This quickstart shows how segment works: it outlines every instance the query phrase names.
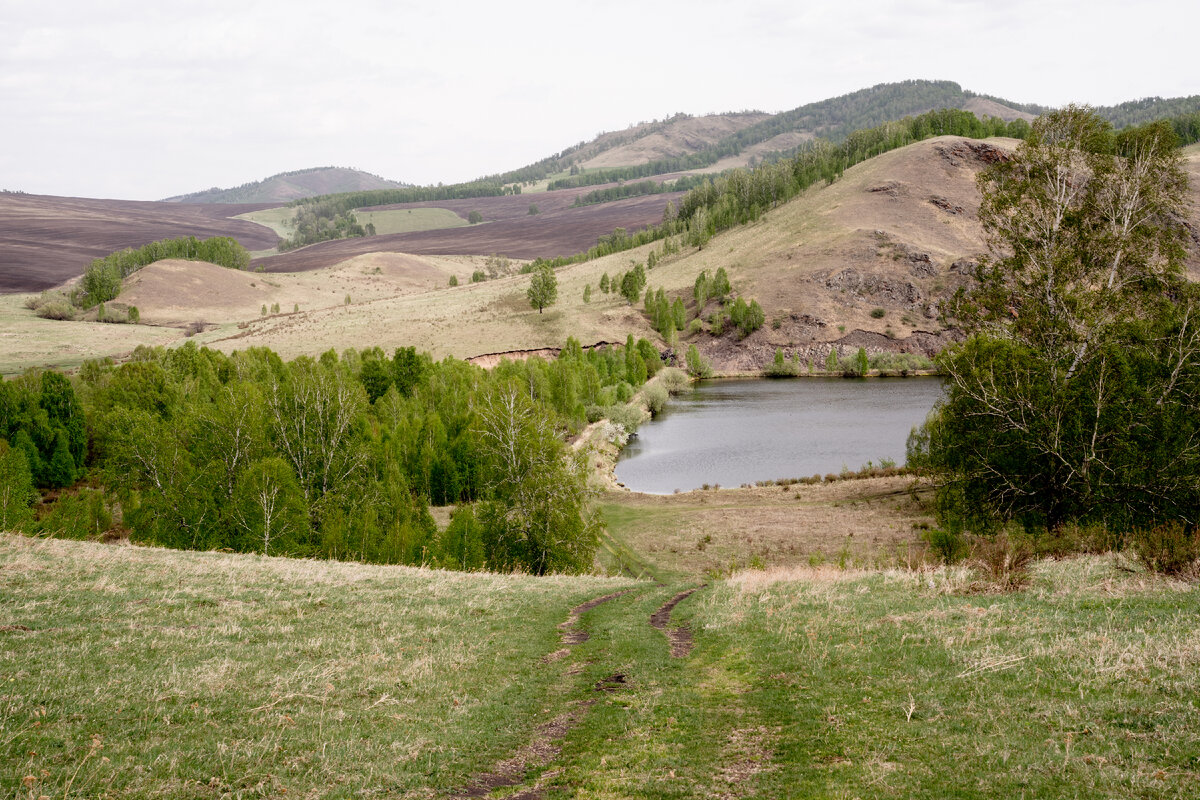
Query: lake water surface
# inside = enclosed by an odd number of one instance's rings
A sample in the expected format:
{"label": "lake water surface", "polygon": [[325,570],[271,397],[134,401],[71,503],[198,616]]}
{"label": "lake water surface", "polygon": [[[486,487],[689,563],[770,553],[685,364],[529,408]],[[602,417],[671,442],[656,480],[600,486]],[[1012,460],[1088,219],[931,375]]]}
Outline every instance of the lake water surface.
{"label": "lake water surface", "polygon": [[907,438],[912,428],[922,423],[943,390],[939,378],[872,379],[804,378],[789,380],[754,379],[702,381],[693,391],[671,398],[661,415],[640,427],[616,465],[616,477],[631,490],[652,493],[696,489],[706,483],[733,486],[764,480],[810,476],[860,467],[887,458],[902,466]]}

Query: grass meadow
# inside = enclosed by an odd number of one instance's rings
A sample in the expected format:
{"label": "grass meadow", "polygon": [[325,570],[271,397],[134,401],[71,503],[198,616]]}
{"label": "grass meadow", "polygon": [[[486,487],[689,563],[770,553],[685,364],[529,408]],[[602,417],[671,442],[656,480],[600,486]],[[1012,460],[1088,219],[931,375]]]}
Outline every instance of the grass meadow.
{"label": "grass meadow", "polygon": [[153,798],[396,796],[415,791],[422,796],[448,792],[526,743],[531,729],[560,713],[574,686],[560,663],[542,660],[561,646],[558,628],[574,605],[632,584],[612,579],[478,575],[23,538],[4,534],[0,543],[0,797]]}
{"label": "grass meadow", "polygon": [[[0,797],[489,797],[680,798],[734,797],[1191,798],[1200,793],[1200,595],[1195,584],[1148,575],[1136,564],[1111,555],[1036,562],[1028,588],[1002,594],[965,567],[908,570],[794,566],[741,572],[708,583],[673,609],[672,624],[690,629],[695,649],[677,659],[649,616],[678,591],[700,585],[591,577],[537,579],[31,539],[4,535],[0,551]],[[623,590],[632,590],[581,615],[590,639],[567,648],[560,629],[574,605]]]}

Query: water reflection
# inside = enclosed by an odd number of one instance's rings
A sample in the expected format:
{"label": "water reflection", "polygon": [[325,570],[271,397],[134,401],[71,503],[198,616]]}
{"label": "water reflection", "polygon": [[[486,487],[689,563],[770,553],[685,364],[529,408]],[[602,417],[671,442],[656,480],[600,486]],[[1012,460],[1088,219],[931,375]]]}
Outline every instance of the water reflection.
{"label": "water reflection", "polygon": [[655,493],[694,489],[706,483],[733,486],[763,480],[839,472],[844,466],[853,469],[887,458],[903,464],[906,439],[912,427],[920,424],[941,394],[941,380],[934,378],[876,379],[805,378],[793,380],[726,380],[703,382],[693,391],[671,399],[666,410],[656,419],[643,425],[624,451],[616,467],[616,478],[632,490]]}

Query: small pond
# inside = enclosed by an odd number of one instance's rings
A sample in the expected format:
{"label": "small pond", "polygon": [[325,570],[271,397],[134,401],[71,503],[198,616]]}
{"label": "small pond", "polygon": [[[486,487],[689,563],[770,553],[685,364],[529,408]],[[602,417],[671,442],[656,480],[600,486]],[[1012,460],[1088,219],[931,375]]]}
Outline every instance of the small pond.
{"label": "small pond", "polygon": [[642,425],[624,450],[616,466],[616,478],[631,490],[652,493],[696,489],[707,483],[733,486],[760,481],[840,472],[891,458],[898,466],[904,464],[906,440],[912,428],[922,423],[943,392],[940,378],[853,379],[829,378],[718,380],[700,382],[692,391],[673,397],[657,418]]}

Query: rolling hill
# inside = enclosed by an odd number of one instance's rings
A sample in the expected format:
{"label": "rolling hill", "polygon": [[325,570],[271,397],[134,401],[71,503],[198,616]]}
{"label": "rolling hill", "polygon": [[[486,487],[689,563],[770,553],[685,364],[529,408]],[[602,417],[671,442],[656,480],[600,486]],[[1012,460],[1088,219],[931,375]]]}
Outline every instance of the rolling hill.
{"label": "rolling hill", "polygon": [[[539,315],[524,297],[529,278],[515,274],[476,284],[467,281],[484,259],[432,255],[467,251],[506,252],[501,245],[539,242],[559,253],[587,224],[612,225],[624,214],[640,213],[646,222],[654,221],[666,199],[658,195],[576,209],[562,198],[536,216],[521,212],[530,196],[453,201],[463,206],[487,202],[484,224],[444,230],[333,241],[257,262],[268,274],[224,276],[241,286],[238,302],[186,304],[169,291],[173,281],[160,280],[145,298],[129,287],[145,319],[178,326],[176,340],[182,339],[189,322],[210,322],[195,341],[227,351],[257,345],[270,346],[286,358],[344,348],[415,346],[436,356],[462,357],[559,347],[571,335],[585,344],[623,340],[627,334],[656,339],[640,306],[597,290],[602,274],[617,275],[662,246],[655,244],[559,269],[559,302]],[[701,250],[690,248],[663,258],[648,273],[649,287],[689,301],[697,274],[725,267],[737,293],[761,303],[768,323],[744,340],[702,332],[680,342],[697,345],[723,372],[756,372],[769,363],[777,347],[803,360],[823,358],[832,344],[843,350],[935,352],[954,336],[939,323],[939,302],[969,278],[974,259],[984,248],[978,223],[975,175],[997,153],[1017,145],[1014,139],[973,140],[950,136],[922,141],[857,164],[831,185],[819,184],[748,225],[719,234]],[[22,361],[0,365],[9,373],[29,363],[77,362],[85,353],[58,354],[55,349],[73,326],[82,326],[77,338],[93,341],[95,324],[39,321],[13,303],[12,318],[22,315]],[[1192,229],[1200,232],[1200,153],[1193,147],[1184,153],[1192,182]],[[121,340],[96,337],[91,355],[121,354]],[[284,313],[261,315],[260,306],[279,302]],[[597,209],[608,216],[589,223],[583,213]],[[1194,252],[1188,269],[1200,278],[1200,265]],[[448,275],[456,275],[460,286],[447,286]],[[593,287],[589,303],[582,299],[587,285]],[[47,336],[41,350],[32,342]]]}
{"label": "rolling hill", "polygon": [[403,188],[409,184],[392,181],[360,170],[336,167],[322,167],[286,172],[228,189],[213,188],[193,193],[166,198],[165,202],[235,204],[254,203],[285,203],[297,199],[336,193],[374,189]]}

